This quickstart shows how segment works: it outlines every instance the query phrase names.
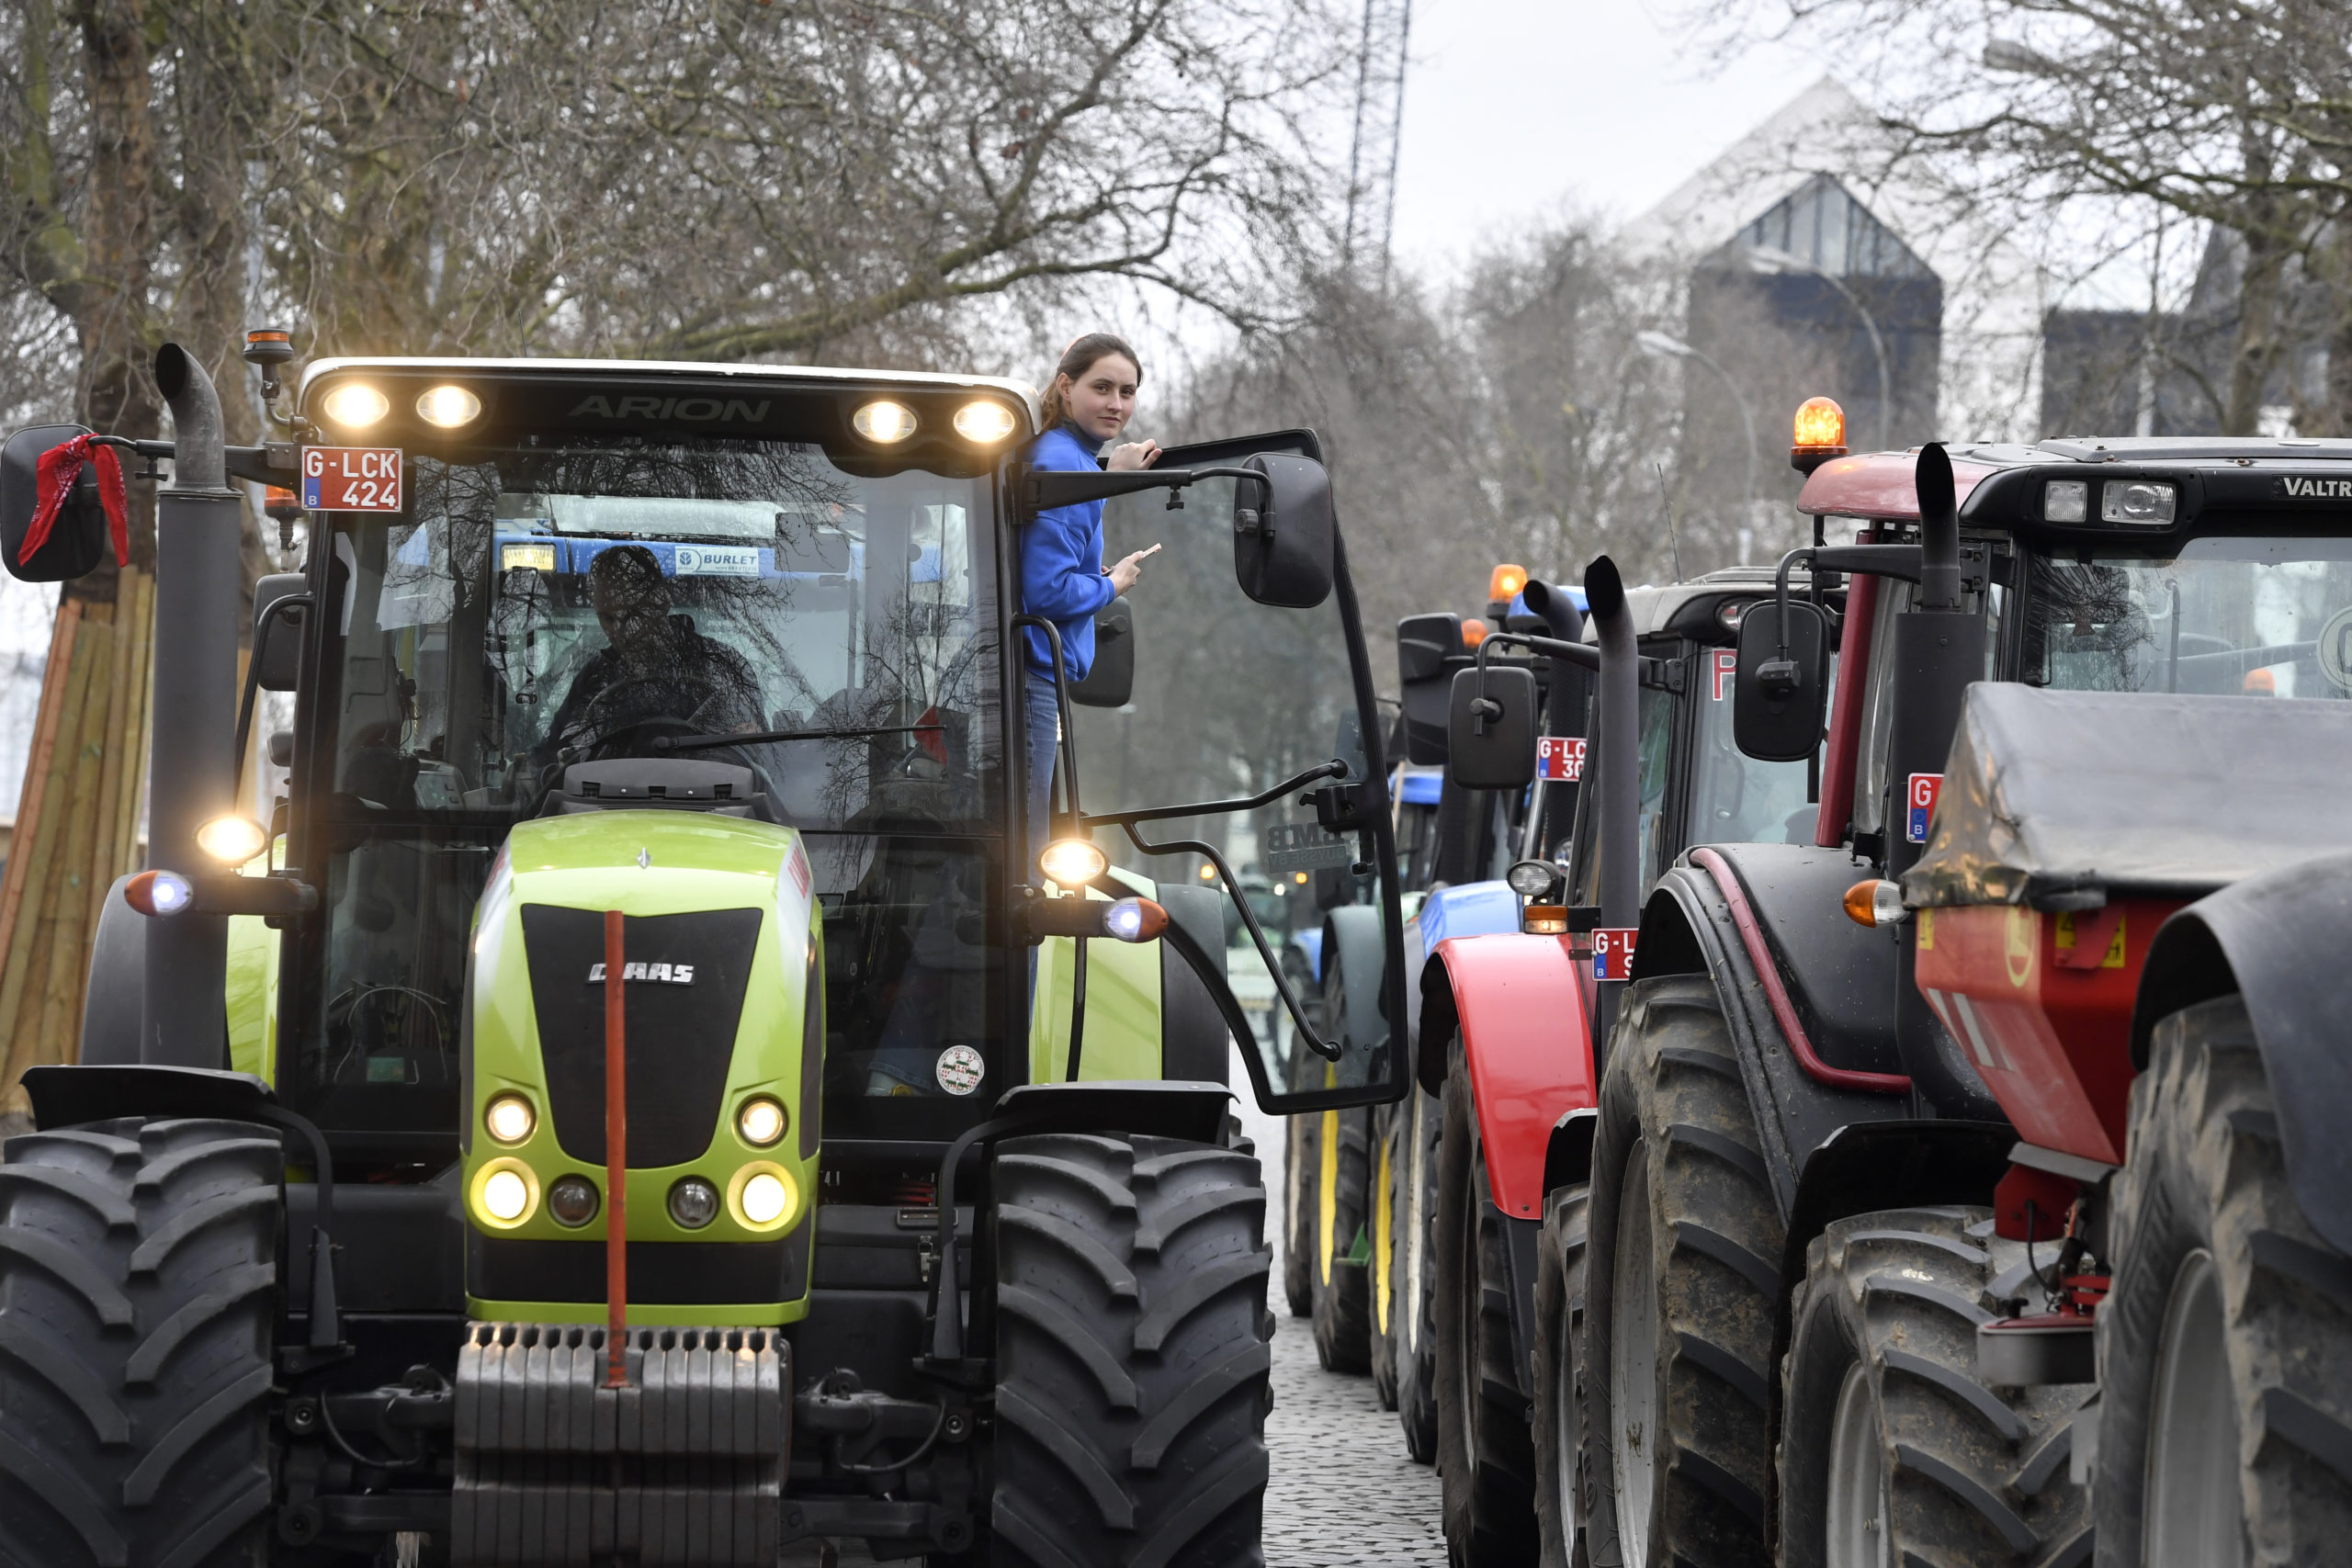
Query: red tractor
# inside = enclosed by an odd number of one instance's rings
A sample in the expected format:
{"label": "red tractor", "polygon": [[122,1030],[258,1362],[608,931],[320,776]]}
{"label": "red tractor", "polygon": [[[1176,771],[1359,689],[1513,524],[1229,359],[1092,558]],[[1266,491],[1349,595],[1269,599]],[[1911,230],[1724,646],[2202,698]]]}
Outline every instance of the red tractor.
{"label": "red tractor", "polygon": [[[2117,1563],[2326,1562],[2352,1528],[2352,1270],[2346,1162],[2324,1132],[2352,1110],[2352,1082],[2324,1048],[2352,994],[2323,953],[2345,923],[2346,863],[2313,858],[2352,845],[2340,784],[2351,758],[2352,576],[2352,443],[2120,440],[1945,449],[1813,461],[1800,507],[1860,536],[1790,558],[1857,576],[1841,617],[1786,598],[1745,618],[1735,682],[1735,729],[1751,757],[1818,760],[1823,797],[1815,847],[1718,844],[1687,852],[1648,897],[1632,987],[1602,1063],[1577,1365],[1538,1389],[1538,1418],[1579,1428],[1583,1544],[1592,1562],[1866,1564]],[[1826,700],[1830,647],[1846,674]]]}

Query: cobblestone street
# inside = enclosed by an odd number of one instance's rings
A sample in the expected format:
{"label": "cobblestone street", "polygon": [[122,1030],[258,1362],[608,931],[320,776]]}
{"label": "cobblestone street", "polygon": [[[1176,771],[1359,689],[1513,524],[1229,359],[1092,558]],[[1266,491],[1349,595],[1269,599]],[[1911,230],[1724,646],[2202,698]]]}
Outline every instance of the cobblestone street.
{"label": "cobblestone street", "polygon": [[1265,1546],[1268,1568],[1439,1568],[1445,1561],[1436,1472],[1408,1460],[1395,1414],[1379,1409],[1370,1379],[1325,1373],[1317,1362],[1309,1324],[1283,1314],[1279,1319],[1272,1370],[1275,1405],[1267,1426],[1273,1469],[1266,1501]]}

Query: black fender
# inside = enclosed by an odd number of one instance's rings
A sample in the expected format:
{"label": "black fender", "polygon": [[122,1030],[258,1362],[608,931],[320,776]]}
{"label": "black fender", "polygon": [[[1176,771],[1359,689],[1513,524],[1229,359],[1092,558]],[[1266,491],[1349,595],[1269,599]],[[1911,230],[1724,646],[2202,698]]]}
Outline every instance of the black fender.
{"label": "black fender", "polygon": [[[1843,915],[1842,894],[1858,874],[1846,852],[1792,845],[1736,844],[1690,851],[1657,882],[1645,908],[1633,970],[1634,979],[1676,974],[1705,974],[1713,976],[1759,1132],[1771,1187],[1784,1224],[1795,1216],[1800,1176],[1812,1155],[1843,1127],[1912,1117],[1914,1109],[1896,1055],[1894,1021],[1898,951],[1886,932],[1860,927]],[[1716,867],[1739,889],[1804,1037],[1792,1044],[1754,963]]]}
{"label": "black fender", "polygon": [[1344,1014],[1351,1038],[1346,1045],[1375,1049],[1387,1041],[1391,1031],[1384,1013],[1384,981],[1386,960],[1385,932],[1380,908],[1371,905],[1347,905],[1332,908],[1326,913],[1320,954],[1320,977],[1327,989],[1330,983],[1333,961],[1339,963],[1339,981],[1344,991]]}
{"label": "black fender", "polygon": [[[1159,956],[1161,998],[1162,1077],[1176,1080],[1230,1082],[1230,1027],[1204,982],[1170,942],[1160,942]],[[1223,900],[1216,891],[1191,883],[1157,883],[1154,895],[1174,922],[1185,929],[1219,966],[1225,962]]]}
{"label": "black fender", "polygon": [[2152,940],[2135,1003],[2131,1044],[2132,1066],[2144,1070],[2153,1030],[2161,1019],[2188,1006],[2235,991],[2243,996],[2273,1092],[2280,1143],[2290,1190],[2314,1231],[2340,1250],[2352,1252],[2352,1072],[2346,1067],[2345,1020],[2352,1014],[2352,971],[2344,958],[2352,939],[2352,854],[2337,853],[2249,878],[2179,909]]}
{"label": "black fender", "polygon": [[152,919],[129,906],[123,891],[130,878],[128,874],[116,878],[104,899],[92,945],[78,1060],[85,1065],[134,1065],[140,1062],[144,998],[146,940]]}

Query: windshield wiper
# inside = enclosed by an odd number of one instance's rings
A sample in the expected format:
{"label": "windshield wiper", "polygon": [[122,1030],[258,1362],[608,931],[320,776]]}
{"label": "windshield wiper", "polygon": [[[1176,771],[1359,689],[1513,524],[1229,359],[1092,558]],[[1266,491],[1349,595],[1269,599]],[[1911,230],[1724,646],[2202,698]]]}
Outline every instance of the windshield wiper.
{"label": "windshield wiper", "polygon": [[806,730],[775,730],[654,738],[649,744],[655,752],[706,750],[742,745],[806,740],[850,739],[896,734],[945,733],[942,723],[891,727],[865,727]]}

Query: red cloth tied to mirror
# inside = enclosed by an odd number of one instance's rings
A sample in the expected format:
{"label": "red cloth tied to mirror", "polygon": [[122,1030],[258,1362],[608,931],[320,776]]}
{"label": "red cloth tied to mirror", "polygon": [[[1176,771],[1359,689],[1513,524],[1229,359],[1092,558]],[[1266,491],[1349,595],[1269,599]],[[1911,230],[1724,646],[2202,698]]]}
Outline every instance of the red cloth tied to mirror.
{"label": "red cloth tied to mirror", "polygon": [[37,504],[19,553],[18,561],[29,560],[46,545],[65,500],[77,481],[85,463],[95,465],[101,504],[109,526],[112,545],[118,566],[129,564],[127,493],[119,461],[113,446],[100,443],[92,434],[74,437],[41,454],[37,464]]}

